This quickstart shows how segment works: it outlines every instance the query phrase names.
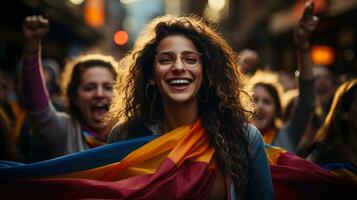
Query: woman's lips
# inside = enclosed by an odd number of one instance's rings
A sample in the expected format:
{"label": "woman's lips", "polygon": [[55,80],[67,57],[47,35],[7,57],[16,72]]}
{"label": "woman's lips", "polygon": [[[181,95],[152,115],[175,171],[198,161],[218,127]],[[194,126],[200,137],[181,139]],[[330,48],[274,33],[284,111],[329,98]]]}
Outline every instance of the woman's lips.
{"label": "woman's lips", "polygon": [[180,78],[182,79],[170,79],[166,81],[167,83],[173,90],[180,91],[184,90],[191,84],[192,80],[190,79],[184,79]]}

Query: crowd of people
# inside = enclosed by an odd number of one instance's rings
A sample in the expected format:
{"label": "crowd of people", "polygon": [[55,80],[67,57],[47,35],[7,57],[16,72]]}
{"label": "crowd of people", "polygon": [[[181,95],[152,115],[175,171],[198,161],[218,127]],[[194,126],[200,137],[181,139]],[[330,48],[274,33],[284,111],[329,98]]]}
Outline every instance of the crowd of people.
{"label": "crowd of people", "polygon": [[[82,55],[73,59],[66,65],[59,81],[59,66],[41,58],[41,44],[49,29],[49,21],[41,16],[29,16],[23,22],[23,33],[25,41],[19,74],[19,85],[12,86],[18,95],[18,101],[10,101],[5,89],[6,83],[2,83],[0,116],[1,130],[0,159],[30,163],[68,155],[105,145],[124,142],[151,136],[157,137],[151,142],[164,140],[159,147],[171,152],[168,157],[176,164],[175,173],[188,172],[187,178],[178,183],[176,179],[168,181],[167,191],[160,190],[156,182],[146,182],[155,191],[174,195],[173,189],[177,184],[188,185],[181,198],[238,199],[274,199],[274,183],[269,167],[272,155],[265,150],[266,146],[276,146],[295,154],[328,170],[338,165],[349,172],[337,175],[357,186],[357,129],[356,125],[357,113],[357,79],[353,78],[340,85],[334,85],[332,75],[326,67],[313,66],[309,58],[310,35],[317,28],[319,20],[313,13],[313,3],[308,2],[295,31],[295,41],[299,74],[297,91],[289,103],[283,106],[282,99],[284,95],[276,85],[279,81],[269,82],[265,76],[260,79],[248,74],[249,65],[256,64],[257,54],[237,54],[206,20],[195,17],[176,17],[168,15],[156,18],[148,23],[137,39],[132,50],[119,61],[108,55],[96,54]],[[184,160],[179,160],[176,154],[186,143],[192,146],[184,151]],[[192,195],[198,186],[208,188],[204,193]],[[149,187],[145,185],[135,186],[128,184],[127,190]],[[208,163],[209,167],[191,164],[203,160]],[[201,169],[206,175],[192,178]],[[134,197],[125,190],[122,198]],[[133,175],[122,174],[120,181]],[[161,159],[167,168],[172,165]],[[176,143],[172,146],[174,138],[181,138]],[[199,135],[201,140],[191,139]],[[95,180],[106,180],[97,176]],[[151,169],[148,163],[142,165]]]}

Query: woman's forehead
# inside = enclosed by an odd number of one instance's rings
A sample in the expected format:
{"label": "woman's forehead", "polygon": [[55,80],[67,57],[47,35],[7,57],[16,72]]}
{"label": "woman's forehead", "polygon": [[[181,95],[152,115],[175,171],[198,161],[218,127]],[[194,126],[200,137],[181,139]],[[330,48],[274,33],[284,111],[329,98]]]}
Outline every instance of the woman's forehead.
{"label": "woman's forehead", "polygon": [[157,48],[157,52],[161,52],[168,51],[176,53],[180,53],[186,51],[197,51],[197,49],[194,44],[192,40],[187,37],[183,35],[171,35],[173,36],[168,36],[162,39],[159,44]]}

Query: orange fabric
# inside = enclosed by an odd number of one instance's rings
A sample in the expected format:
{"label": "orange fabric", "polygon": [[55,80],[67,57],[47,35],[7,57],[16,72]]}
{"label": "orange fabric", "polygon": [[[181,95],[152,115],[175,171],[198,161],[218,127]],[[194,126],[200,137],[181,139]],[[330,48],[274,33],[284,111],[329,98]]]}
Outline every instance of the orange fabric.
{"label": "orange fabric", "polygon": [[11,111],[14,116],[14,118],[9,118],[8,113],[7,113],[2,109],[4,108],[0,108],[0,113],[3,119],[7,129],[9,132],[9,136],[11,141],[15,144],[17,144],[21,129],[23,125],[25,118],[25,113],[22,107],[17,102],[13,101],[9,103],[11,110]]}
{"label": "orange fabric", "polygon": [[13,124],[10,130],[10,134],[12,141],[16,144],[17,144],[21,129],[23,125],[25,118],[25,112],[21,106],[20,107],[19,103],[13,101],[9,103],[11,104],[10,105],[14,115],[15,115],[15,119]]}
{"label": "orange fabric", "polygon": [[271,128],[267,130],[262,133],[264,141],[264,143],[268,144],[272,144],[273,143],[275,139],[277,134],[277,130],[273,128]]}
{"label": "orange fabric", "polygon": [[216,169],[216,165],[213,158],[214,152],[214,148],[210,146],[208,139],[203,128],[200,120],[193,125],[185,125],[165,134],[158,138],[137,149],[132,152],[122,160],[120,162],[88,170],[66,174],[56,176],[50,178],[83,178],[95,180],[102,180],[113,181],[139,175],[153,174],[160,165],[164,159],[169,158],[179,167],[183,162],[188,160],[191,162],[204,162],[209,164],[210,168]]}

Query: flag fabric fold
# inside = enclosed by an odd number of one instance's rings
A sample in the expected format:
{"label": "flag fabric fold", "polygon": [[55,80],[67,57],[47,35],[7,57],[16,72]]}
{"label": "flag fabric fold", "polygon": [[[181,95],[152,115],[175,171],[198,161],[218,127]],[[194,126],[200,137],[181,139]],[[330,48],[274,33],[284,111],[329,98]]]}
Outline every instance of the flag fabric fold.
{"label": "flag fabric fold", "polygon": [[[214,158],[214,150],[210,145],[200,120],[192,125],[183,126],[161,136],[153,135],[107,145],[70,155],[38,163],[26,164],[4,161],[0,161],[0,194],[3,199],[127,199],[207,199],[213,185],[217,168]],[[334,163],[323,168],[313,163],[277,147],[266,145],[265,149],[270,167],[276,199],[347,199],[357,194],[356,168],[350,164],[342,163]]]}
{"label": "flag fabric fold", "polygon": [[351,181],[341,176],[337,175],[326,169],[311,162],[301,158],[281,148],[268,145],[265,148],[268,157],[271,175],[272,176],[276,199],[331,199],[347,199],[357,195],[357,181]]}
{"label": "flag fabric fold", "polygon": [[6,198],[24,198],[77,199],[93,198],[100,199],[207,199],[212,186],[217,169],[214,159],[214,150],[210,145],[200,120],[194,124],[180,127],[160,137],[150,136],[108,145],[83,152],[38,163],[26,165],[7,163],[8,167],[0,167],[0,194]]}

